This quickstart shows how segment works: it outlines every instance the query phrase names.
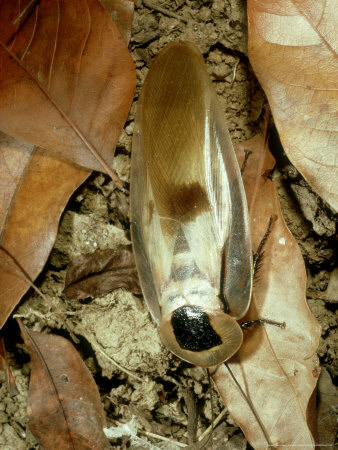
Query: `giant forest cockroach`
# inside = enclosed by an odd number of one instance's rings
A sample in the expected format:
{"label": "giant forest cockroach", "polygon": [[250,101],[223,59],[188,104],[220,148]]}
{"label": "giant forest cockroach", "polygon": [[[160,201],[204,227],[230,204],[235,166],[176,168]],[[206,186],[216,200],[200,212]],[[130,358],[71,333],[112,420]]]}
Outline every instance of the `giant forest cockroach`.
{"label": "giant forest cockroach", "polygon": [[142,290],[148,306],[154,319],[159,326],[162,341],[174,354],[195,365],[208,367],[222,363],[236,353],[242,344],[243,334],[237,320],[246,315],[251,299],[253,269],[247,204],[240,172],[233,148],[215,92],[206,70],[202,56],[196,47],[189,43],[176,43],[167,46],[155,60],[145,81],[136,115],[133,146],[131,192],[131,228],[133,247]]}

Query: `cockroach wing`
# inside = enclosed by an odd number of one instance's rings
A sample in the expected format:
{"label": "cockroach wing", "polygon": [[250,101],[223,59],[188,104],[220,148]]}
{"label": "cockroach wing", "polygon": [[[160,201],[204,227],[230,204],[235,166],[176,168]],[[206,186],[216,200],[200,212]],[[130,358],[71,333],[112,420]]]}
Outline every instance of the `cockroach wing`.
{"label": "cockroach wing", "polygon": [[[150,312],[157,325],[160,325],[161,315],[159,300],[160,294],[155,285],[154,277],[163,275],[170,263],[166,266],[162,258],[159,254],[161,247],[165,255],[166,250],[160,228],[158,215],[155,210],[155,205],[145,163],[142,141],[141,125],[142,121],[142,108],[140,105],[138,108],[134,126],[131,185],[130,204],[131,227],[133,250],[137,269],[143,294]],[[152,266],[156,255],[158,254],[157,267]]]}
{"label": "cockroach wing", "polygon": [[229,306],[229,314],[236,319],[243,317],[246,313],[250,304],[252,289],[253,268],[252,259],[252,251],[249,222],[249,217],[245,192],[240,172],[229,134],[224,122],[224,116],[219,106],[216,94],[210,82],[210,131],[213,153],[217,152],[222,154],[224,164],[229,185],[231,207],[230,220],[230,229],[224,247],[224,276],[223,291],[227,302]]}
{"label": "cockroach wing", "polygon": [[252,274],[252,259],[246,201],[240,173],[231,142],[217,98],[199,51],[191,43],[169,44],[155,60],[145,81],[135,120],[132,165],[131,194],[131,228],[134,252],[142,289],[152,315],[158,324],[168,299],[163,296],[173,286],[185,296],[187,292],[194,293],[190,286],[197,281],[202,286],[199,290],[203,296],[203,282],[207,284],[225,299],[227,313],[234,318],[241,318],[248,309],[251,294]]}

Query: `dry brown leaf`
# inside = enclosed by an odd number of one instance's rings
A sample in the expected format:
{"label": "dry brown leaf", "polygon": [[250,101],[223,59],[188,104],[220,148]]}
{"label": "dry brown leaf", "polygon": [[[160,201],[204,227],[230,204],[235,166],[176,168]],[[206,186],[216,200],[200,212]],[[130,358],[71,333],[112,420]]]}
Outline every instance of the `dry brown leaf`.
{"label": "dry brown leaf", "polygon": [[129,290],[135,294],[141,294],[138,277],[131,245],[126,246],[121,246],[114,250],[111,249],[101,250],[91,254],[82,255],[74,259],[68,266],[65,282],[65,293],[68,298],[75,299],[80,299],[88,297],[98,298],[116,289],[123,287]]}
{"label": "dry brown leaf", "polygon": [[[15,260],[32,281],[36,278],[44,266],[55,240],[60,217],[70,196],[74,191],[88,176],[90,172],[80,169],[41,150],[24,144],[0,132],[0,187],[5,193],[1,201],[1,206],[0,263],[0,329],[17,304],[30,287],[25,280],[21,278],[13,271],[13,267],[20,271],[16,265]],[[10,267],[5,264],[4,260],[8,261]],[[8,257],[7,253],[16,259]]]}
{"label": "dry brown leaf", "polygon": [[0,229],[3,230],[6,221],[7,213],[12,202],[12,198],[16,190],[25,169],[35,149],[33,145],[21,142],[5,134],[0,131],[0,190],[1,194],[0,199]]}
{"label": "dry brown leaf", "polygon": [[39,445],[46,449],[66,449],[98,450],[111,448],[103,432],[105,417],[97,387],[89,371],[70,342],[59,336],[34,332],[27,329],[19,322],[23,338],[31,356],[32,366],[29,389],[27,409],[30,429],[38,441]]}
{"label": "dry brown leaf", "polygon": [[74,2],[45,0],[33,4],[27,11],[16,26],[12,25],[14,19],[28,2],[2,0],[1,5],[0,52],[0,129],[13,136],[64,156],[82,166],[97,170],[106,170],[89,151],[87,147],[93,145],[108,165],[112,164],[116,142],[126,119],[132,101],[135,85],[135,71],[133,63],[122,36],[110,16],[96,0]]}
{"label": "dry brown leaf", "polygon": [[[252,327],[244,331],[244,342],[238,353],[230,360],[229,365],[246,394],[253,404],[272,443],[278,448],[290,448],[295,445],[306,448],[314,448],[314,441],[307,422],[307,414],[312,412],[307,411],[309,399],[316,385],[318,374],[316,352],[320,335],[320,328],[305,302],[306,276],[304,264],[299,248],[286,226],[281,213],[276,191],[272,183],[266,176],[274,164],[272,156],[262,152],[264,145],[263,136],[258,136],[253,139],[237,146],[237,152],[244,154],[243,150],[252,150],[243,177],[246,189],[251,220],[253,248],[256,249],[266,230],[270,217],[275,217],[272,230],[266,242],[261,266],[254,287],[253,299],[248,314],[243,320],[263,318],[286,323],[285,330],[271,325]],[[218,368],[213,378],[224,401],[235,420],[241,427],[251,445],[256,449],[267,448],[267,442],[259,426],[224,365]]]}
{"label": "dry brown leaf", "polygon": [[337,4],[336,0],[313,1],[309,0],[248,0],[249,35],[249,57],[254,70],[268,98],[279,134],[285,151],[292,162],[319,195],[338,211],[337,156],[338,139],[337,130],[338,78],[338,64]]}

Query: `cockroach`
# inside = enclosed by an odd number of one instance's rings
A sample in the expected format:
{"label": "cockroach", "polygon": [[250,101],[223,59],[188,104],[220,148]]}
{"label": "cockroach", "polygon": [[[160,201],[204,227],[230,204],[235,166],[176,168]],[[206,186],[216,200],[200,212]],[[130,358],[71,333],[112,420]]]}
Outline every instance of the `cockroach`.
{"label": "cockroach", "polygon": [[131,231],[134,254],[143,294],[153,318],[158,325],[162,342],[177,356],[197,366],[210,367],[226,361],[237,352],[243,342],[243,333],[237,321],[245,315],[249,307],[252,289],[253,269],[247,202],[240,172],[231,141],[218,100],[199,50],[191,43],[174,43],[167,46],[156,58],[145,81],[136,114],[133,146],[131,188]]}
{"label": "cockroach", "polygon": [[135,121],[132,157],[131,192],[131,233],[134,253],[142,291],[152,316],[159,327],[160,336],[166,347],[176,355],[191,364],[207,368],[225,362],[239,350],[243,341],[242,329],[254,323],[271,322],[260,319],[240,325],[238,321],[247,313],[251,299],[254,270],[247,203],[240,171],[232,144],[216,94],[208,75],[202,55],[192,43],[174,43],[165,47],[156,58],[146,78],[138,104]]}

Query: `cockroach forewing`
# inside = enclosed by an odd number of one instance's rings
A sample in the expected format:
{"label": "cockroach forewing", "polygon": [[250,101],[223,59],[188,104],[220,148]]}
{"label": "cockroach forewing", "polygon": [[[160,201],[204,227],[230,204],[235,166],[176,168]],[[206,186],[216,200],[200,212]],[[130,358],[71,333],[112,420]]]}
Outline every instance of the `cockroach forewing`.
{"label": "cockroach forewing", "polygon": [[253,266],[252,261],[252,250],[249,223],[249,217],[246,196],[241,175],[235,154],[228,131],[224,123],[224,115],[219,106],[217,96],[210,82],[210,121],[211,127],[210,134],[213,140],[212,146],[217,154],[221,154],[223,159],[228,181],[231,200],[230,229],[224,249],[225,253],[224,292],[226,298],[229,306],[229,314],[233,317],[238,319],[244,316],[249,308],[252,291]]}
{"label": "cockroach forewing", "polygon": [[160,319],[161,291],[169,280],[175,246],[187,244],[199,272],[215,286],[220,289],[222,266],[224,270],[224,290],[229,309],[229,314],[236,318],[244,315],[249,305],[252,279],[251,250],[245,197],[237,162],[217,99],[199,51],[190,43],[168,45],[160,54],[151,68],[144,85],[135,123],[133,150],[131,204],[132,237],[136,262],[143,291],[149,307],[156,321]]}
{"label": "cockroach forewing", "polygon": [[[148,308],[158,326],[161,318],[160,306],[158,301],[159,293],[154,285],[153,272],[151,265],[152,260],[149,256],[149,253],[156,253],[154,250],[162,244],[156,245],[156,237],[150,238],[151,226],[156,229],[158,216],[152,208],[155,207],[152,191],[149,181],[145,164],[142,142],[141,126],[142,118],[142,101],[140,97],[134,127],[131,180],[130,204],[131,206],[131,230],[134,256],[139,276],[141,286]],[[162,239],[162,234],[160,230],[157,234],[157,239]],[[161,269],[159,265],[156,270],[161,274]],[[151,242],[153,243],[153,250],[149,247]]]}

